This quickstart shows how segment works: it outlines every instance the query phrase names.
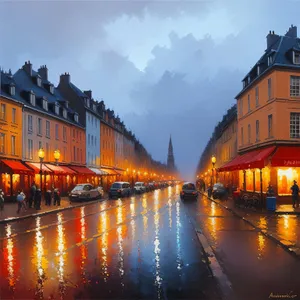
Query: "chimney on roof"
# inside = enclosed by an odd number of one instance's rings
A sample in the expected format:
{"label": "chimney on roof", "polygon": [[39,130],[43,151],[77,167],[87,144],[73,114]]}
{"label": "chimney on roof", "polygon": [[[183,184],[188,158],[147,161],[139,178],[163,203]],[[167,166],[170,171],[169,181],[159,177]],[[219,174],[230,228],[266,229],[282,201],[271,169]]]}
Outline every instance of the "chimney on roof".
{"label": "chimney on roof", "polygon": [[90,90],[86,91],[84,91],[84,95],[85,93],[91,100],[92,98],[92,91]]}
{"label": "chimney on roof", "polygon": [[297,26],[295,26],[291,25],[291,26],[285,35],[285,36],[293,38],[297,38]]}
{"label": "chimney on roof", "polygon": [[65,73],[60,75],[60,83],[63,83],[70,84],[70,74],[66,72]]}
{"label": "chimney on roof", "polygon": [[32,75],[32,63],[31,65],[30,61],[26,61],[22,68],[31,78]]}
{"label": "chimney on roof", "polygon": [[41,77],[43,80],[48,81],[48,70],[46,66],[47,65],[45,65],[41,66],[38,70],[38,73]]}
{"label": "chimney on roof", "polygon": [[280,36],[274,33],[274,31],[271,32],[270,30],[269,33],[266,38],[267,38],[267,48],[269,48],[274,44],[277,42],[280,37]]}

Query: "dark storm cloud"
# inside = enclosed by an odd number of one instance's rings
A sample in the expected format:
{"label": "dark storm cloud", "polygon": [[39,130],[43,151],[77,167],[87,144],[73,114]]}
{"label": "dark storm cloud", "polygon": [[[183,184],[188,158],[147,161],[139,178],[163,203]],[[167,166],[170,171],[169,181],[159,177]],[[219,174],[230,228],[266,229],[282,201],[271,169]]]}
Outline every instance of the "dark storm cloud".
{"label": "dark storm cloud", "polygon": [[[241,88],[241,79],[265,49],[265,36],[270,29],[283,35],[291,23],[296,23],[300,6],[299,1],[243,1],[230,0],[226,1],[94,1],[88,2],[70,1],[10,2],[0,3],[0,65],[6,69],[11,68],[14,72],[27,60],[31,60],[36,69],[42,64],[48,64],[50,80],[57,83],[60,74],[66,71],[70,72],[73,82],[82,89],[92,89],[96,99],[104,98],[105,103],[119,114],[145,145],[155,159],[166,160],[169,135],[172,134],[175,154],[178,165],[185,175],[192,175],[200,155],[216,124],[229,107],[235,102],[234,97]],[[143,72],[130,56],[131,52],[145,41],[149,51],[144,53],[134,52],[142,61],[149,60]],[[116,26],[124,38],[112,47],[112,40],[107,25],[120,21],[121,26]],[[158,33],[165,30],[164,23],[173,20],[172,27],[162,38],[166,43],[148,37],[148,29]],[[137,35],[132,34],[135,29],[126,25],[132,18],[139,19],[133,24],[145,24]],[[183,34],[178,34],[185,25],[188,31]],[[215,35],[222,31],[222,39],[218,40]],[[183,19],[186,24],[176,23]]]}

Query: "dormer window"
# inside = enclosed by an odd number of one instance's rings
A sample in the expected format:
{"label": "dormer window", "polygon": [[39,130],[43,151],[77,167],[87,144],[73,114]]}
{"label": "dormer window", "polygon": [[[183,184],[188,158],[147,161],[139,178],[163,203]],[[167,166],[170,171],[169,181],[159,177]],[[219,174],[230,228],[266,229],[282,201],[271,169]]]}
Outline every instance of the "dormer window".
{"label": "dormer window", "polygon": [[41,87],[41,82],[42,84],[41,77],[39,75],[36,77],[37,85],[37,86]]}
{"label": "dormer window", "polygon": [[43,101],[43,109],[47,111],[48,111],[48,103],[47,99],[44,98]]}
{"label": "dormer window", "polygon": [[259,77],[260,74],[260,70],[261,72],[260,68],[259,64],[258,66],[257,64],[257,74]]}
{"label": "dormer window", "polygon": [[93,110],[96,111],[97,109],[95,104],[93,104]]}
{"label": "dormer window", "polygon": [[293,51],[293,63],[296,64],[300,64],[300,53],[298,52]]}
{"label": "dormer window", "polygon": [[87,107],[90,107],[90,99],[86,98],[85,99],[85,103]]}
{"label": "dormer window", "polygon": [[36,102],[36,98],[34,93],[32,92],[34,91],[30,91],[29,98],[30,104],[34,106],[35,106]]}
{"label": "dormer window", "polygon": [[74,119],[77,124],[79,122],[78,118],[79,120],[78,114],[75,113],[74,115]]}
{"label": "dormer window", "polygon": [[16,95],[15,94],[15,87],[12,83],[9,88],[9,94],[12,96]]}
{"label": "dormer window", "polygon": [[273,54],[272,53],[269,57],[268,55],[268,66],[269,66],[273,63],[274,57],[273,59]]}
{"label": "dormer window", "polygon": [[65,107],[68,108],[69,108],[69,102],[67,101],[65,101]]}
{"label": "dormer window", "polygon": [[59,105],[57,104],[55,104],[55,114],[58,115],[59,115]]}
{"label": "dormer window", "polygon": [[63,109],[63,116],[66,120],[67,118],[67,110],[65,109]]}
{"label": "dormer window", "polygon": [[49,88],[50,93],[53,95],[54,93],[54,86],[52,85],[50,85]]}

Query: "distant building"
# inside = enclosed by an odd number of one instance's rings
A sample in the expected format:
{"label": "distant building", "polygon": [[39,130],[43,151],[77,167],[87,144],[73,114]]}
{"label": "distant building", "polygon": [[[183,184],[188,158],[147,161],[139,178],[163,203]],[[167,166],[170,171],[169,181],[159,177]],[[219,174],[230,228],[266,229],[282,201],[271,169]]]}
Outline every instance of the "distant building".
{"label": "distant building", "polygon": [[168,150],[167,165],[168,169],[172,171],[175,171],[176,167],[175,166],[175,161],[174,157],[172,141],[171,136],[170,137]]}

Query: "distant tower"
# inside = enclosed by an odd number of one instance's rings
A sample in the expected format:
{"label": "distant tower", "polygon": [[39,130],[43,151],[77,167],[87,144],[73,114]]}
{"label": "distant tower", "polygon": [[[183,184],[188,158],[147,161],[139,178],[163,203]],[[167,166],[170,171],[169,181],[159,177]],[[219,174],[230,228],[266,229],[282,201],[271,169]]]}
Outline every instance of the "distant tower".
{"label": "distant tower", "polygon": [[175,170],[175,163],[174,158],[173,147],[171,137],[170,135],[169,145],[168,152],[167,167],[171,170]]}

